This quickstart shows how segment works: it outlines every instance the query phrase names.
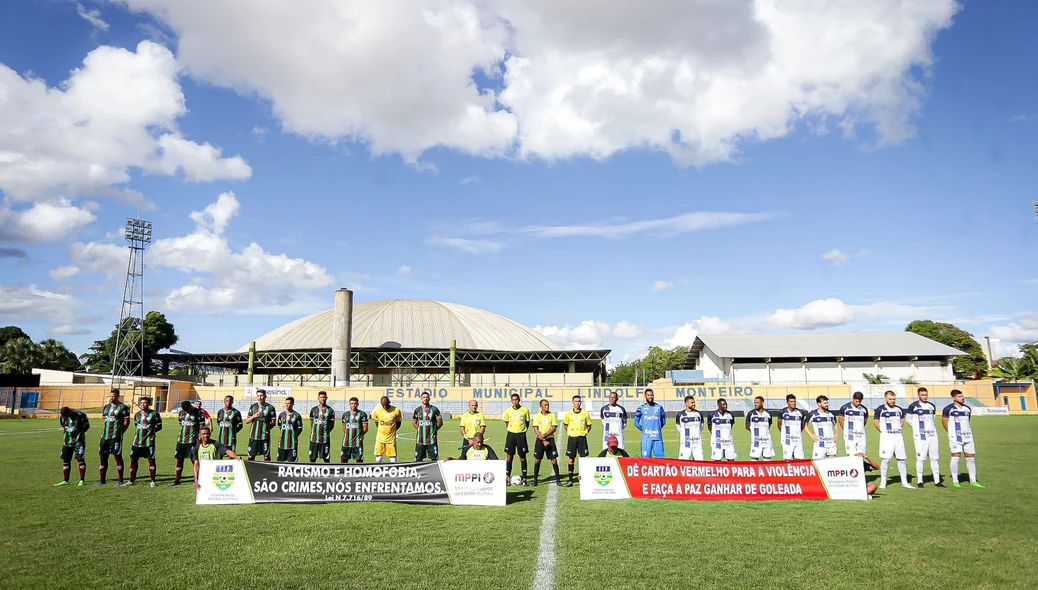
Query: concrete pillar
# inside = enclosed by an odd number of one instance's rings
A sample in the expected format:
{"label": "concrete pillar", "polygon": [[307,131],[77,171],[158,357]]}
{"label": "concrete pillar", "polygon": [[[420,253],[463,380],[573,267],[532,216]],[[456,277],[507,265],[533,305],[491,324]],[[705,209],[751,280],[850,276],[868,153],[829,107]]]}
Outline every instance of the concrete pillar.
{"label": "concrete pillar", "polygon": [[570,361],[568,365],[568,367],[567,372],[571,373],[575,373],[576,372],[576,368],[575,361]]}
{"label": "concrete pillar", "polygon": [[450,343],[449,371],[450,385],[452,387],[456,386],[456,340],[452,339]]}
{"label": "concrete pillar", "polygon": [[249,347],[247,382],[248,387],[254,384],[256,352],[256,345],[255,341],[251,341]]}
{"label": "concrete pillar", "polygon": [[170,368],[170,364],[168,359],[163,359],[162,362],[162,375],[164,376],[168,376],[169,374]]}
{"label": "concrete pillar", "polygon": [[331,372],[332,381],[335,386],[349,386],[350,378],[351,331],[352,327],[353,293],[347,289],[336,289],[334,297],[334,307],[332,321],[332,339]]}

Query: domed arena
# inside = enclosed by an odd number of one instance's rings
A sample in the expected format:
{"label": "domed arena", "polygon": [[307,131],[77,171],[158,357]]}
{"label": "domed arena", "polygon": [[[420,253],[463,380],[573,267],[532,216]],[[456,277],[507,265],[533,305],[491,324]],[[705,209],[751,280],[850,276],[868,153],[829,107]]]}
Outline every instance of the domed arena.
{"label": "domed arena", "polygon": [[[259,336],[236,351],[225,353],[194,353],[178,352],[162,355],[164,362],[189,365],[214,385],[239,385],[251,381],[258,384],[401,386],[536,385],[591,385],[604,376],[607,350],[567,350],[537,331],[493,312],[455,303],[426,300],[398,299],[352,303],[352,293],[347,292],[349,300],[342,309],[338,306],[297,319]],[[348,380],[337,376],[333,368],[337,337],[343,359],[349,356]],[[341,318],[339,336],[335,329],[337,318]]]}

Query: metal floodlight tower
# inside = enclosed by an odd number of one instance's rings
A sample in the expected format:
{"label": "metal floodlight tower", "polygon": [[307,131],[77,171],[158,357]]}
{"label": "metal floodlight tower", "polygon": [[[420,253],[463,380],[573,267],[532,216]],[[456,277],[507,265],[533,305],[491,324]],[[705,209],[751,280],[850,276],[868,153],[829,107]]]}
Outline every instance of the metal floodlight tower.
{"label": "metal floodlight tower", "polygon": [[125,227],[125,238],[129,244],[129,256],[119,323],[117,329],[112,371],[113,386],[117,377],[145,376],[143,323],[144,319],[143,296],[144,252],[152,237],[152,223],[138,218],[128,218]]}
{"label": "metal floodlight tower", "polygon": [[1038,201],[1034,201],[1033,204],[1034,212],[1036,223],[1038,223]]}

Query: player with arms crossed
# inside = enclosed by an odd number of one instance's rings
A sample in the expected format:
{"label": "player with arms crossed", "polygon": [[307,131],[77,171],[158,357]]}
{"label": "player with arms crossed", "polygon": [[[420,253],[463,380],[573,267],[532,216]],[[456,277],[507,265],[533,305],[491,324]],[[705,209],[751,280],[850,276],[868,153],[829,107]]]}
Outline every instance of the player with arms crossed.
{"label": "player with arms crossed", "polygon": [[438,461],[438,448],[437,433],[444,423],[439,409],[435,406],[430,405],[430,392],[423,391],[420,396],[421,404],[413,413],[413,425],[416,429],[415,461],[421,462],[427,457],[432,461]]}
{"label": "player with arms crossed", "polygon": [[233,396],[227,395],[224,399],[224,407],[219,410],[217,414],[217,423],[219,427],[217,440],[227,449],[236,453],[236,438],[238,433],[243,429],[244,425],[243,419],[240,411],[233,407],[234,400]]}
{"label": "player with arms crossed", "polygon": [[758,395],[754,400],[754,410],[747,413],[745,420],[745,427],[751,434],[751,443],[750,456],[751,460],[769,460],[775,456],[771,434],[772,416],[764,408],[764,398]]}
{"label": "player with arms crossed", "polygon": [[813,446],[812,459],[818,459],[836,456],[838,451],[836,433],[838,421],[835,415],[829,411],[829,401],[827,396],[819,395],[816,399],[817,408],[808,414],[806,421],[810,428],[807,432],[814,442]]}
{"label": "player with arms crossed", "polygon": [[860,456],[866,453],[867,440],[866,433],[866,427],[869,411],[862,403],[864,397],[862,392],[854,392],[851,401],[841,406],[837,417],[844,434],[843,438],[845,447],[845,453],[849,456]]}
{"label": "player with arms crossed", "polygon": [[257,402],[250,405],[249,416],[244,420],[244,424],[251,424],[250,436],[247,454],[249,460],[254,460],[256,456],[263,456],[264,461],[270,461],[270,431],[275,425],[277,417],[277,412],[273,405],[266,403],[266,391],[259,388],[256,392]]}
{"label": "player with arms crossed", "polygon": [[526,433],[529,427],[531,420],[528,408],[520,406],[520,395],[512,394],[510,398],[512,405],[503,412],[502,418],[506,425],[506,436],[504,448],[506,456],[506,476],[510,482],[514,455],[518,454],[520,459],[522,478],[522,484],[526,485],[528,447]]}
{"label": "player with arms crossed", "polygon": [[555,437],[559,424],[555,413],[550,411],[550,404],[547,399],[543,399],[539,402],[540,410],[532,419],[532,424],[536,437],[534,452],[534,472],[533,485],[537,486],[542,458],[547,457],[551,463],[557,485],[562,486],[558,464],[558,452]]}
{"label": "player with arms crossed", "polygon": [[71,459],[75,456],[78,465],[80,480],[77,485],[81,487],[85,485],[86,466],[85,459],[85,433],[89,428],[89,420],[86,414],[80,411],[76,411],[66,406],[61,408],[60,413],[59,424],[63,431],[63,441],[60,455],[63,467],[63,481],[58,483],[54,487],[68,486],[71,473]]}
{"label": "player with arms crossed", "polygon": [[642,432],[641,443],[641,457],[653,457],[664,458],[665,454],[662,436],[662,430],[666,422],[666,416],[663,407],[654,401],[654,393],[652,389],[645,389],[644,394],[644,403],[635,410],[635,427]]}
{"label": "player with arms crossed", "polygon": [[479,411],[478,405],[478,401],[473,399],[468,402],[468,411],[461,417],[460,426],[460,433],[462,436],[462,449],[471,444],[472,439],[476,433],[485,434],[487,424],[484,413]]}
{"label": "player with arms crossed", "polygon": [[181,408],[178,412],[178,423],[180,427],[174,455],[176,461],[175,466],[175,479],[168,486],[180,486],[185,461],[191,461],[191,453],[198,440],[198,435],[202,422],[202,413],[190,402],[185,400],[181,404]]}
{"label": "player with arms crossed", "polygon": [[979,488],[985,487],[977,481],[977,476],[975,460],[975,444],[970,422],[972,410],[964,401],[964,394],[959,390],[955,389],[950,392],[953,403],[945,407],[942,412],[942,425],[948,433],[951,457],[950,468],[953,487],[961,487],[959,480],[959,456],[964,453],[971,486]]}
{"label": "player with arms crossed", "polygon": [[582,399],[578,394],[572,397],[572,408],[564,416],[563,423],[566,428],[567,436],[568,475],[569,481],[566,487],[572,487],[574,479],[574,464],[577,456],[584,457],[589,456],[588,439],[592,426],[590,414],[582,408]]}
{"label": "player with arms crossed", "polygon": [[696,399],[692,396],[688,395],[683,399],[687,408],[676,415],[675,422],[679,437],[680,448],[679,453],[679,459],[700,461],[704,460],[702,441],[703,418],[701,414],[696,408]]}
{"label": "player with arms crossed", "polygon": [[205,460],[217,460],[225,456],[231,459],[238,459],[239,457],[230,449],[220,442],[211,439],[211,429],[207,426],[202,426],[199,431],[199,440],[194,449],[192,456],[194,479],[194,484],[196,489],[200,489],[199,477],[200,467],[200,461]]}
{"label": "player with arms crossed", "polygon": [[784,460],[805,459],[802,442],[802,433],[806,427],[805,414],[797,406],[797,398],[792,394],[788,394],[786,398],[787,408],[780,413],[778,419],[778,427],[781,439]]}
{"label": "player with arms crossed", "polygon": [[140,397],[138,404],[139,410],[133,417],[135,433],[130,452],[130,480],[123,486],[134,486],[138,469],[138,462],[140,458],[148,459],[150,486],[156,488],[156,433],[162,430],[162,422],[160,412],[150,409],[151,397]]}
{"label": "player with arms crossed", "polygon": [[377,424],[375,452],[375,462],[380,463],[383,457],[388,457],[390,463],[395,463],[397,459],[396,435],[402,422],[402,413],[399,408],[392,406],[388,396],[381,396],[380,401],[380,406],[372,413],[371,418]]}
{"label": "player with arms crossed", "polygon": [[341,420],[343,426],[344,436],[341,452],[341,463],[346,463],[352,458],[358,463],[363,463],[364,449],[364,437],[369,431],[369,419],[366,412],[359,410],[359,400],[356,396],[349,399],[349,410],[343,413]]}
{"label": "player with arms crossed", "polygon": [[123,436],[130,423],[130,412],[128,407],[120,401],[120,394],[118,389],[112,389],[109,403],[102,408],[103,427],[99,450],[99,480],[94,486],[105,486],[109,455],[114,456],[117,470],[117,486],[123,484],[124,466],[122,450],[123,446]]}
{"label": "player with arms crossed", "polygon": [[939,462],[939,440],[937,434],[935,420],[937,409],[935,405],[928,401],[928,390],[924,387],[919,387],[917,391],[917,400],[911,403],[906,410],[907,415],[912,427],[916,460],[916,483],[919,488],[924,487],[924,480],[925,460],[929,458],[932,475],[936,487],[945,487],[941,481]]}
{"label": "player with arms crossed", "polygon": [[284,410],[278,415],[276,424],[280,431],[277,460],[279,462],[298,462],[298,441],[303,429],[303,421],[301,415],[294,410],[294,397],[286,397],[284,404]]}
{"label": "player with arms crossed", "polygon": [[600,412],[600,417],[603,427],[603,450],[608,448],[608,441],[611,436],[615,436],[621,449],[625,448],[624,443],[624,430],[627,424],[628,416],[624,407],[618,405],[618,395],[615,391],[609,394],[609,400],[608,404],[601,407]]}
{"label": "player with arms crossed", "polygon": [[904,421],[904,410],[896,405],[896,393],[888,390],[884,393],[885,403],[877,407],[874,414],[874,426],[880,433],[880,455],[881,461],[879,489],[886,489],[890,458],[896,458],[898,470],[901,477],[901,485],[907,489],[914,489],[908,481],[905,446],[902,432]]}
{"label": "player with arms crossed", "polygon": [[733,461],[738,459],[734,442],[733,431],[734,419],[733,415],[727,411],[727,401],[723,398],[719,398],[717,402],[717,410],[709,417],[708,428],[711,433],[711,460],[716,461],[726,460]]}
{"label": "player with arms crossed", "polygon": [[319,459],[323,459],[325,463],[330,463],[330,444],[331,434],[335,426],[335,412],[333,408],[327,405],[327,392],[321,390],[318,394],[318,405],[311,408],[309,416],[311,423],[311,436],[308,456],[311,463],[315,462]]}

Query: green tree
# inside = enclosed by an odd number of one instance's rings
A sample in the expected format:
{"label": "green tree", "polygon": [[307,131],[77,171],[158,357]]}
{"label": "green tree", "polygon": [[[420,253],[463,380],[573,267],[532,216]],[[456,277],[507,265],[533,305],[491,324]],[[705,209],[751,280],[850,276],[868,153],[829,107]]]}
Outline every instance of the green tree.
{"label": "green tree", "polygon": [[40,351],[40,368],[67,371],[75,371],[80,370],[82,366],[76,354],[67,349],[63,343],[54,339],[45,339],[38,344]]}
{"label": "green tree", "polygon": [[15,374],[31,374],[33,368],[38,366],[41,356],[39,347],[26,337],[8,340],[0,351],[0,373]]}
{"label": "green tree", "polygon": [[863,373],[863,378],[870,384],[886,384],[889,382],[889,378],[882,374],[877,374]]}
{"label": "green tree", "polygon": [[606,383],[611,385],[630,384],[634,381],[636,363],[621,363],[613,368],[613,370],[607,375]]}
{"label": "green tree", "polygon": [[31,342],[31,338],[20,328],[16,326],[7,326],[0,328],[0,348],[9,341],[21,338],[29,339]]}
{"label": "green tree", "polygon": [[1023,358],[1006,357],[999,360],[996,367],[991,372],[991,376],[1006,379],[1013,381],[1026,381],[1036,378],[1035,371],[1035,367],[1030,364],[1027,359]]}
{"label": "green tree", "polygon": [[639,383],[649,382],[664,377],[667,371],[675,370],[683,367],[688,355],[689,347],[685,346],[679,346],[668,350],[658,346],[653,346],[648,351],[645,357],[629,363],[622,363],[616,366],[606,379],[607,384],[630,384],[634,382],[636,368]]}
{"label": "green tree", "polygon": [[988,361],[980,345],[970,333],[949,323],[935,322],[928,320],[917,320],[908,324],[906,331],[912,332],[964,352],[966,356],[954,357],[953,362],[953,369],[956,379],[977,379],[982,378],[988,373]]}
{"label": "green tree", "polygon": [[[179,340],[174,327],[161,312],[152,311],[147,313],[144,319],[144,359],[147,374],[155,374],[160,368],[154,360],[154,355],[159,351],[171,347]],[[81,356],[82,361],[89,371],[97,373],[107,373],[112,371],[116,340],[118,333],[118,324],[108,338],[95,341],[87,353]],[[132,319],[124,320],[135,324],[138,320]]]}

